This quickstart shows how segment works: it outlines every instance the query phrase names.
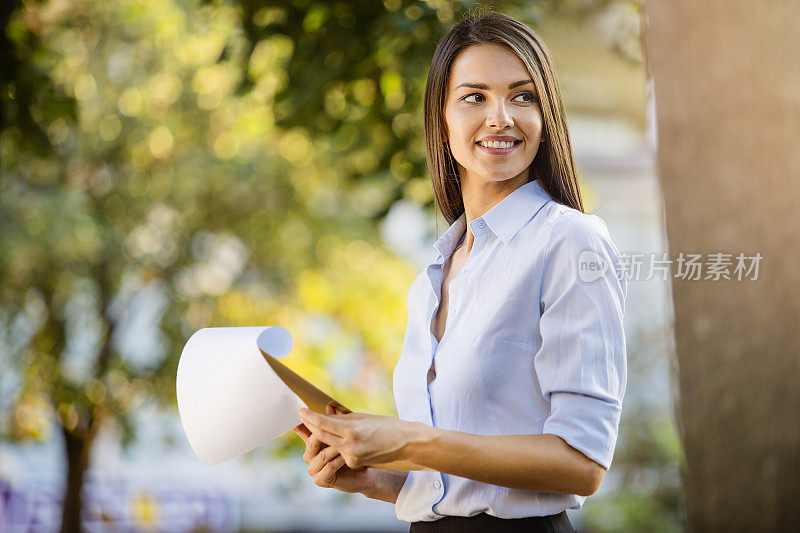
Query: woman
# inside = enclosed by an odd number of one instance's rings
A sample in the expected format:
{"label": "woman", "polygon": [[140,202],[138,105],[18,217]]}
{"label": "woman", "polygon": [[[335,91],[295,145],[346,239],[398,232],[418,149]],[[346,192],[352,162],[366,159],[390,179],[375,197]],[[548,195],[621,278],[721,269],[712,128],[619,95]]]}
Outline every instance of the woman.
{"label": "woman", "polygon": [[[561,97],[548,51],[535,33],[523,23],[497,12],[469,17],[454,26],[437,46],[427,81],[424,112],[428,162],[438,207],[451,226],[434,245],[441,254],[412,283],[408,297],[408,320],[403,349],[394,372],[394,393],[400,419],[366,414],[320,414],[301,409],[302,424],[294,430],[305,440],[307,468],[317,484],[395,503],[398,518],[412,523],[410,531],[572,531],[565,509],[576,509],[598,488],[613,455],[626,379],[625,341],[622,322],[626,285],[616,274],[618,252],[599,216],[584,214]],[[384,470],[368,466],[396,461],[414,465],[411,471]]]}

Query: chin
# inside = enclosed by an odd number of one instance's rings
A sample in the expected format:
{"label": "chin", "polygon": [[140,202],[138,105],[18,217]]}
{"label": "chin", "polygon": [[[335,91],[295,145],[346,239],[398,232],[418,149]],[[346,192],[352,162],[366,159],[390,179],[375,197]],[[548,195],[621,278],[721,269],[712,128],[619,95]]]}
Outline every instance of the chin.
{"label": "chin", "polygon": [[515,170],[507,172],[492,172],[488,173],[487,180],[497,182],[510,180],[515,178],[525,171],[526,166],[525,168],[519,170]]}

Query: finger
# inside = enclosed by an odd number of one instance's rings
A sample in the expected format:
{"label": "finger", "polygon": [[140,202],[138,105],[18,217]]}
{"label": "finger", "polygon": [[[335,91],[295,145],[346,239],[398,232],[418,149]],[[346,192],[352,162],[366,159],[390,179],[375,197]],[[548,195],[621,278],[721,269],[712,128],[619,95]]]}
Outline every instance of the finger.
{"label": "finger", "polygon": [[326,404],[326,413],[329,415],[338,413],[337,412],[336,407],[331,403],[330,402],[327,406]]}
{"label": "finger", "polygon": [[306,443],[306,449],[303,455],[303,459],[307,464],[325,448],[327,447],[316,435],[311,434]]}
{"label": "finger", "polygon": [[302,440],[306,443],[308,443],[308,439],[311,435],[311,433],[305,425],[302,423],[292,429],[293,432],[300,436]]}
{"label": "finger", "polygon": [[[344,414],[353,413],[351,411],[334,400],[332,400],[326,407],[327,414]],[[328,405],[333,408],[333,413],[327,410]]]}
{"label": "finger", "polygon": [[306,426],[312,425],[329,433],[335,435],[340,435],[343,428],[342,422],[338,420],[336,415],[324,415],[315,412],[308,409],[302,408],[299,412],[301,418]]}
{"label": "finger", "polygon": [[314,476],[314,480],[317,485],[326,487],[330,487],[334,485],[336,481],[337,475],[340,469],[345,466],[344,460],[341,456],[337,456],[333,461],[329,462]]}
{"label": "finger", "polygon": [[329,432],[321,428],[307,423],[307,426],[312,433],[313,436],[323,443],[329,446],[337,447],[343,442],[343,438],[335,434]]}
{"label": "finger", "polygon": [[309,474],[313,476],[325,467],[325,465],[339,457],[340,457],[338,451],[333,448],[327,447],[309,461],[307,470]]}

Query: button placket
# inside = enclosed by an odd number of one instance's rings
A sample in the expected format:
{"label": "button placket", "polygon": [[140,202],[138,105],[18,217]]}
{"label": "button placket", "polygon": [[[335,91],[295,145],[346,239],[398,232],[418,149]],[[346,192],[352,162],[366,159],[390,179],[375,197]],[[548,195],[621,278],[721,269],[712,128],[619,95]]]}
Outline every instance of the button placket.
{"label": "button placket", "polygon": [[460,302],[460,297],[461,289],[464,279],[462,273],[465,271],[462,270],[451,283],[450,288],[449,307],[447,315],[449,319],[456,315],[458,311],[458,302]]}

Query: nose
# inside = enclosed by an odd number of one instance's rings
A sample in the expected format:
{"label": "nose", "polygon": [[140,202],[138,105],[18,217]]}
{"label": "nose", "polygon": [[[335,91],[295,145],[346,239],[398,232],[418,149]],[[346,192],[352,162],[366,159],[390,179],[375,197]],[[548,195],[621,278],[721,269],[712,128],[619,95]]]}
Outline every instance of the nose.
{"label": "nose", "polygon": [[503,129],[508,128],[514,125],[514,120],[505,103],[502,99],[498,99],[496,104],[490,107],[486,119],[486,126],[492,128],[498,128]]}

